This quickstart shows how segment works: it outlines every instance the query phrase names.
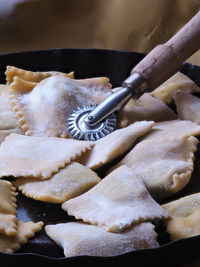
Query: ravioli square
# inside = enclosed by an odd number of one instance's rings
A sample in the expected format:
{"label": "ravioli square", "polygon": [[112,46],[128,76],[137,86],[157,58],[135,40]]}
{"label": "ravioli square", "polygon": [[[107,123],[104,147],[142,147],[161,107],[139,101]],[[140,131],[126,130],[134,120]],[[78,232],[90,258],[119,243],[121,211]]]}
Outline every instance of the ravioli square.
{"label": "ravioli square", "polygon": [[137,139],[142,136],[146,133],[151,130],[155,123],[152,121],[139,121],[141,122],[136,122],[124,128],[116,130],[108,135],[96,141],[94,146],[92,150],[86,152],[86,153],[82,154],[80,158],[77,158],[77,161],[86,166],[94,170],[101,167],[115,159],[117,159],[131,148],[132,148]]}
{"label": "ravioli square", "polygon": [[174,97],[175,102],[178,115],[179,119],[183,120],[187,120],[200,124],[200,116],[199,112],[200,108],[200,98],[189,93],[179,90],[181,91],[177,91],[176,95]]}
{"label": "ravioli square", "polygon": [[43,72],[37,71],[36,72],[19,68],[18,68],[14,66],[8,65],[5,72],[7,84],[11,84],[16,76],[25,81],[31,82],[36,84],[42,80],[51,76],[58,75],[63,75],[72,78],[74,78],[74,73],[72,72],[68,73],[68,74],[66,73],[54,71],[47,71]]}
{"label": "ravioli square", "polygon": [[197,85],[189,78],[185,75],[179,72],[178,72],[175,74],[157,88],[155,90],[151,92],[151,95],[163,102],[165,103],[169,103],[172,102],[174,96],[178,90],[182,90],[182,91],[191,93],[200,91],[200,87]]}
{"label": "ravioli square", "polygon": [[104,179],[91,189],[85,193],[75,198],[69,200],[63,203],[62,207],[69,215],[73,215],[77,219],[81,219],[86,222],[105,228],[108,232],[119,232],[129,227],[134,224],[145,221],[150,221],[156,219],[165,219],[168,217],[168,213],[152,198],[140,178],[135,176],[132,170],[125,166],[121,166],[104,178]]}
{"label": "ravioli square", "polygon": [[28,239],[34,236],[37,231],[41,230],[42,226],[43,226],[43,222],[39,222],[35,223],[31,221],[27,222],[24,222],[20,220],[17,224],[17,232],[16,234],[12,236],[8,236],[2,233],[0,233],[0,251],[2,252],[11,253],[15,251],[20,248],[23,244],[27,243]]}
{"label": "ravioli square", "polygon": [[93,142],[85,141],[79,141],[72,139],[67,139],[52,137],[37,137],[21,135],[13,133],[11,133],[0,146],[0,177],[6,176],[23,177],[32,177],[41,179],[45,179],[49,178],[61,168],[65,167],[65,165],[69,163],[82,153],[89,149],[93,146]]}
{"label": "ravioli square", "polygon": [[193,136],[188,137],[190,138],[154,138],[145,139],[137,144],[125,157],[109,170],[109,172],[114,170],[124,165],[132,169],[135,174],[139,175],[145,184],[146,187],[153,197],[157,199],[162,199],[175,193],[178,192],[186,186],[190,180],[193,171],[194,165],[194,154],[197,149],[197,145],[199,142],[197,138]]}
{"label": "ravioli square", "polygon": [[4,180],[0,180],[0,233],[2,233],[9,236],[11,235],[15,235],[17,231],[17,220],[16,213],[17,215],[16,206],[17,208],[16,201],[16,197],[17,195],[16,190],[9,181]]}
{"label": "ravioli square", "polygon": [[82,80],[75,80],[70,78],[65,75],[53,75],[36,83],[24,80],[19,76],[14,76],[13,80],[10,85],[11,88],[10,93],[10,103],[15,111],[25,135],[34,136],[49,136],[66,138],[70,137],[67,128],[67,120],[70,114],[78,107],[85,105],[96,105],[105,97],[110,93],[111,86],[108,78],[104,77],[94,78]]}
{"label": "ravioli square", "polygon": [[140,139],[144,140],[151,139],[170,138],[186,138],[192,136],[199,136],[200,134],[200,125],[199,125],[195,122],[193,122],[189,120],[172,120],[170,121],[156,122],[154,126],[151,131],[150,131]]}
{"label": "ravioli square", "polygon": [[159,247],[159,245],[156,239],[158,234],[154,231],[154,227],[150,222],[141,223],[130,228],[122,232],[118,233],[114,233],[108,232],[101,228],[96,226],[80,222],[70,222],[68,223],[63,223],[52,225],[47,225],[45,228],[47,235],[59,245],[63,248],[65,257],[69,257],[85,255],[92,256],[100,256],[105,257],[114,256],[126,253],[131,251]]}
{"label": "ravioli square", "polygon": [[9,94],[10,86],[8,85],[0,84],[0,130],[5,130],[18,129],[20,128],[20,124],[17,117],[16,116],[15,112],[12,109],[12,107],[9,102]]}
{"label": "ravioli square", "polygon": [[9,94],[10,86],[8,85],[0,84],[0,143],[2,143],[8,135],[14,132],[15,133],[24,134],[23,130],[20,128],[20,124],[18,119],[15,113],[12,109],[12,107],[9,102]]}
{"label": "ravioli square", "polygon": [[75,197],[87,191],[101,181],[101,180],[95,172],[88,168],[76,162],[72,162],[66,166],[62,169],[61,169],[49,179],[45,180],[41,180],[33,178],[20,178],[16,179],[13,183],[22,193],[28,197],[38,200],[47,202],[56,203],[62,203],[67,200]]}
{"label": "ravioli square", "polygon": [[123,109],[118,112],[118,124],[120,127],[124,127],[130,124],[131,123],[138,121],[142,121],[144,120],[157,122],[177,119],[177,116],[173,110],[164,103],[163,102],[147,93],[146,93],[136,100],[132,98],[129,101],[124,107]]}
{"label": "ravioli square", "polygon": [[200,235],[200,193],[196,193],[189,195],[167,203],[161,206],[169,212],[169,218],[165,221],[166,231],[170,236],[170,240],[175,240],[192,237],[195,236]]}

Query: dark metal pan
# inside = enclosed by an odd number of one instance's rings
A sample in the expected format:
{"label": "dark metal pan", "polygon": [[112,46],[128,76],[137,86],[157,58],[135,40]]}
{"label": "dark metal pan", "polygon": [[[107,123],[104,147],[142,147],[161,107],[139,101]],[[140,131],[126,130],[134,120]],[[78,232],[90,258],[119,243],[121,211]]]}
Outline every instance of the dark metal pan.
{"label": "dark metal pan", "polygon": [[[6,253],[0,253],[0,263],[4,265],[14,263],[23,263],[27,264],[34,263],[44,263],[49,265],[62,266],[60,265],[76,266],[83,264],[103,264],[107,265],[112,263],[119,264],[128,261],[135,266],[146,266],[147,263],[156,266],[176,266],[199,257],[200,236],[195,237],[172,242],[170,242],[168,236],[165,232],[163,226],[159,222],[155,222],[156,229],[159,234],[158,240],[161,246],[156,249],[149,249],[128,253],[114,257],[94,257],[84,256],[65,258],[62,249],[51,240],[48,237],[43,230],[37,233],[34,238],[30,239],[21,249],[12,254]],[[67,72],[75,71],[75,78],[84,78],[102,76],[108,76],[113,86],[120,86],[123,81],[130,73],[130,71],[145,55],[141,53],[122,51],[91,49],[55,49],[51,50],[22,52],[12,54],[0,55],[0,83],[5,83],[5,77],[4,73],[7,65],[13,65],[22,68],[35,71],[46,71],[51,70]],[[18,218],[27,221],[32,220],[36,222],[42,220],[45,225],[60,222],[74,221],[74,217],[70,217],[61,209],[60,205],[46,203],[30,199],[19,193],[17,204],[18,206]],[[174,199],[191,193],[200,192],[199,172],[200,160],[200,152],[199,148],[195,155],[195,168],[190,183],[179,193],[171,199]],[[188,77],[193,72],[187,69]]]}

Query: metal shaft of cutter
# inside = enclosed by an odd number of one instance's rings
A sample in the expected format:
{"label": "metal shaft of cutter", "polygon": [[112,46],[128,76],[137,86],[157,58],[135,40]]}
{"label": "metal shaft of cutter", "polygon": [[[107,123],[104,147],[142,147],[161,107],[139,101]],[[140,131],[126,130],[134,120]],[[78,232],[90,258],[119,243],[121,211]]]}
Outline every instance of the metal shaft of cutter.
{"label": "metal shaft of cutter", "polygon": [[137,73],[134,73],[130,76],[124,81],[122,85],[122,89],[112,94],[106,98],[92,111],[87,116],[84,121],[88,126],[93,126],[100,122],[112,113],[116,111],[121,109],[130,99],[132,97],[136,99],[140,97],[147,89],[147,84],[145,80],[141,75]]}

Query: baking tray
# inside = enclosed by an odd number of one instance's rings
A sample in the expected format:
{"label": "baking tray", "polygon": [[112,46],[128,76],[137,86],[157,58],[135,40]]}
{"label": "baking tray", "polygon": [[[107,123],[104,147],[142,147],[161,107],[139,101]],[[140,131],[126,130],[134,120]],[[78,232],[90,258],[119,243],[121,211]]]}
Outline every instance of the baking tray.
{"label": "baking tray", "polygon": [[[39,263],[43,263],[55,266],[78,266],[81,264],[86,264],[109,265],[113,263],[118,264],[128,261],[135,266],[144,266],[151,264],[155,266],[177,266],[195,259],[200,258],[199,250],[200,242],[200,236],[170,242],[169,239],[161,222],[155,221],[156,231],[159,233],[158,240],[161,246],[155,249],[148,249],[136,251],[113,257],[100,257],[82,256],[65,258],[62,249],[51,240],[45,233],[44,228],[39,232],[17,251],[11,254],[7,253],[0,253],[0,263],[4,265],[14,263],[22,264]],[[0,55],[0,83],[5,83],[5,77],[4,73],[7,65],[11,65],[33,71],[45,71],[52,70],[66,72],[75,71],[75,78],[83,78],[103,76],[109,77],[113,87],[120,86],[123,80],[129,75],[130,71],[145,55],[142,53],[123,51],[96,49],[55,49],[51,50],[19,52],[11,54]],[[51,204],[30,199],[19,193],[17,202],[18,210],[18,218],[27,221],[32,220],[35,222],[42,220],[45,225],[62,222],[74,221],[74,218],[67,215],[58,204]],[[199,170],[200,162],[200,151],[199,146],[195,156],[194,170],[189,184],[180,192],[172,197],[165,200],[166,201],[172,200],[191,193],[200,192]],[[99,170],[99,175],[103,178],[106,170],[109,166],[106,166]]]}

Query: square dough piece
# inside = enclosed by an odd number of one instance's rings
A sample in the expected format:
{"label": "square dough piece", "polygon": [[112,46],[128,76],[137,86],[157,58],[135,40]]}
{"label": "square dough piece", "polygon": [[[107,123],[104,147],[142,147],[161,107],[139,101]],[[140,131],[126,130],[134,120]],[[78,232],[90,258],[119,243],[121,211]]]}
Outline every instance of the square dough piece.
{"label": "square dough piece", "polygon": [[65,257],[68,257],[85,255],[92,256],[101,256],[105,257],[114,256],[126,253],[131,251],[159,247],[159,245],[156,239],[158,234],[154,231],[154,227],[150,222],[141,223],[126,230],[120,233],[113,233],[107,232],[103,229],[96,226],[83,223],[75,222],[69,223],[64,223],[53,225],[47,225],[45,228],[47,235],[63,248]]}
{"label": "square dough piece", "polygon": [[5,75],[6,75],[7,84],[11,84],[13,81],[15,76],[16,76],[26,81],[34,83],[37,83],[44,79],[54,75],[64,75],[71,78],[74,78],[74,73],[72,72],[68,74],[60,72],[54,71],[39,72],[39,71],[36,72],[30,71],[12,66],[8,65],[6,69]]}
{"label": "square dough piece", "polygon": [[198,124],[200,124],[200,112],[199,114],[200,108],[200,98],[192,95],[189,93],[182,91],[178,91],[175,96],[174,98],[177,109],[177,111],[179,119],[184,120],[189,120]]}
{"label": "square dough piece", "polygon": [[153,97],[149,94],[145,93],[145,94],[140,97],[140,98],[136,100],[132,99],[127,103],[123,109],[118,112],[118,121],[119,127],[124,127],[130,124],[131,123],[138,121],[143,121],[143,120],[159,122],[160,121],[172,120],[177,119],[177,116],[171,108],[170,108],[164,103],[157,99]]}
{"label": "square dough piece", "polygon": [[150,121],[143,121],[139,122],[136,122],[125,128],[119,129],[100,139],[95,142],[95,145],[92,150],[85,153],[77,160],[82,164],[94,170],[108,163],[117,158],[129,150],[134,144],[137,139],[138,138],[146,133],[154,126],[154,122]]}
{"label": "square dough piece", "polygon": [[153,139],[166,138],[185,138],[191,136],[199,136],[200,134],[200,125],[197,124],[197,123],[186,120],[171,120],[173,121],[168,121],[158,122],[154,124],[156,125],[152,128],[153,129],[146,134],[146,135],[141,138],[141,140]]}
{"label": "square dough piece", "polygon": [[178,90],[180,90],[191,93],[196,92],[200,92],[200,87],[196,85],[193,81],[183,74],[179,72],[178,72],[170,78],[157,88],[153,91],[152,90],[151,95],[163,102],[166,103],[170,103],[173,99],[174,96]]}
{"label": "square dough piece", "polygon": [[16,234],[17,230],[17,222],[16,213],[17,215],[16,206],[17,208],[16,201],[16,197],[17,195],[16,190],[9,181],[4,180],[0,180],[0,233],[2,233],[6,235],[12,235]]}
{"label": "square dough piece", "polygon": [[163,205],[162,206],[169,212],[170,216],[165,222],[166,228],[166,230],[170,235],[171,240],[176,240],[190,237],[200,235],[200,193],[195,193],[179,199],[168,203]]}
{"label": "square dough piece", "polygon": [[0,177],[6,176],[23,177],[32,177],[41,179],[45,179],[49,178],[61,168],[68,164],[78,156],[82,153],[89,149],[93,146],[93,142],[85,141],[79,141],[72,139],[67,139],[52,137],[37,137],[21,135],[13,133],[7,137],[0,147]]}
{"label": "square dough piece", "polygon": [[131,170],[125,166],[121,166],[121,167],[112,172],[94,187],[87,192],[73,199],[68,200],[62,204],[62,208],[77,219],[81,219],[86,222],[103,227],[110,232],[119,232],[126,228],[130,227],[133,224],[145,221],[150,221],[154,219],[165,219],[168,217],[168,213],[157,203],[151,197],[141,179],[135,176]]}
{"label": "square dough piece", "polygon": [[9,130],[13,129],[20,128],[20,124],[17,117],[16,116],[15,112],[12,109],[12,107],[9,102],[9,94],[10,86],[6,85],[0,84],[0,130]]}
{"label": "square dough piece", "polygon": [[39,136],[69,137],[67,129],[67,121],[68,117],[72,112],[75,109],[84,105],[98,104],[102,99],[110,94],[111,86],[109,79],[104,77],[98,78],[94,78],[83,80],[75,80],[63,75],[54,75],[41,81],[35,86],[30,85],[30,83],[25,82],[17,76],[14,77],[13,81],[10,85],[11,88],[10,93],[10,102],[13,108],[26,135]]}
{"label": "square dough piece", "polygon": [[131,168],[133,172],[141,177],[152,196],[158,199],[161,199],[174,193],[179,191],[185,187],[188,183],[191,177],[193,169],[194,152],[197,150],[198,139],[192,136],[188,138],[176,138],[148,139],[140,142],[117,164],[110,169],[112,170],[117,168],[122,165],[126,165],[127,167]]}
{"label": "square dough piece", "polygon": [[101,180],[94,171],[76,162],[73,162],[60,170],[49,179],[47,180],[40,180],[32,178],[19,178],[12,183],[24,194],[28,197],[38,200],[48,202],[58,203],[62,203],[67,200],[75,197],[87,191],[101,181]]}
{"label": "square dough piece", "polygon": [[43,226],[43,222],[39,222],[35,223],[30,221],[31,222],[28,222],[18,221],[17,231],[16,235],[12,236],[7,236],[4,234],[0,234],[0,251],[2,252],[11,253],[15,251],[20,248],[23,244],[27,243],[28,239],[34,236],[37,231],[41,230],[42,226]]}
{"label": "square dough piece", "polygon": [[24,134],[24,132],[20,129],[20,125],[19,121],[9,102],[9,93],[10,87],[7,85],[0,84],[0,143],[2,143],[8,135],[14,132],[15,133]]}

